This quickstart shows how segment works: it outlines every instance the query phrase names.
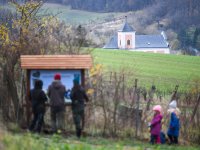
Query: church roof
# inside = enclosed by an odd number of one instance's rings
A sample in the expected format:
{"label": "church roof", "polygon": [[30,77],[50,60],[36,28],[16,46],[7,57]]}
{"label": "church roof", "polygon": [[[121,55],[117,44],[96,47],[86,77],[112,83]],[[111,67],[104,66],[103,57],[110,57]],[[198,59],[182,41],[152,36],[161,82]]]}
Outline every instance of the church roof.
{"label": "church roof", "polygon": [[168,44],[162,35],[136,35],[136,48],[167,48],[168,46]]}
{"label": "church roof", "polygon": [[109,49],[118,49],[118,38],[116,33],[113,37],[111,37],[110,41],[102,48]]}
{"label": "church roof", "polygon": [[[136,42],[135,44],[137,45],[135,45],[137,49],[142,48],[167,48],[168,46],[168,44],[162,35],[136,35],[135,42]],[[110,40],[103,48],[108,49],[118,49],[118,39],[117,35],[114,35]]]}
{"label": "church roof", "polygon": [[120,28],[119,32],[134,32],[135,31],[132,26],[131,26],[126,22],[125,22],[121,29]]}

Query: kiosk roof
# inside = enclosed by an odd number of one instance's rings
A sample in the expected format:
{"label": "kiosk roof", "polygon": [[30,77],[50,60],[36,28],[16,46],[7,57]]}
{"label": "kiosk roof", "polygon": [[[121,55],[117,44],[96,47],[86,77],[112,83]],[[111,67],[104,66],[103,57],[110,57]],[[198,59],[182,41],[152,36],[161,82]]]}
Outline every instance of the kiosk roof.
{"label": "kiosk roof", "polygon": [[92,57],[89,55],[21,55],[21,67],[24,69],[90,69],[92,66]]}

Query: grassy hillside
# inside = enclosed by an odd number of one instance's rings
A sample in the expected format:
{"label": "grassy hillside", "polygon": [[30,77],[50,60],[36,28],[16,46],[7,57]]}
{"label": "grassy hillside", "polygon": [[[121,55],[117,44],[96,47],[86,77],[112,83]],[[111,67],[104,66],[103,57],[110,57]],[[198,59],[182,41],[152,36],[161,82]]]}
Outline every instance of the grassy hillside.
{"label": "grassy hillside", "polygon": [[121,51],[115,50],[111,50],[97,49],[93,51],[95,63],[101,63],[104,67],[104,71],[108,72],[113,71],[120,72],[124,68],[128,72],[132,72],[134,77],[129,77],[129,78],[133,84],[134,78],[138,78],[140,84],[144,86],[149,85],[155,84],[159,89],[169,89],[169,90],[173,89],[176,84],[179,84],[181,89],[186,89],[186,87],[194,85],[196,82],[196,80],[200,81],[200,57],[171,55],[158,54],[138,52]]}
{"label": "grassy hillside", "polygon": [[78,10],[73,10],[68,6],[66,6],[58,4],[49,3],[45,3],[43,6],[43,10],[48,13],[51,14],[55,15],[61,20],[65,21],[66,23],[73,24],[87,24],[95,22],[96,23],[104,21],[104,20],[115,16],[121,15],[124,13],[97,13],[84,11]]}

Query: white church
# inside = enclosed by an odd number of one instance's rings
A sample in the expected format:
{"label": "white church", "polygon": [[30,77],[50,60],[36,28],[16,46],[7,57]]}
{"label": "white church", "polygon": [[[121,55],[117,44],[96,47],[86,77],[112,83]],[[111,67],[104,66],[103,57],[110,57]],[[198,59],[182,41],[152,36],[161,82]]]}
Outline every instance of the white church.
{"label": "white church", "polygon": [[103,48],[106,49],[117,49],[121,50],[138,51],[146,52],[157,53],[169,54],[170,52],[169,44],[168,44],[166,35],[165,34],[163,30],[161,33],[162,34],[152,35],[136,35],[136,30],[133,29],[127,22],[127,17],[121,30],[118,30],[117,34],[113,36],[110,40]]}

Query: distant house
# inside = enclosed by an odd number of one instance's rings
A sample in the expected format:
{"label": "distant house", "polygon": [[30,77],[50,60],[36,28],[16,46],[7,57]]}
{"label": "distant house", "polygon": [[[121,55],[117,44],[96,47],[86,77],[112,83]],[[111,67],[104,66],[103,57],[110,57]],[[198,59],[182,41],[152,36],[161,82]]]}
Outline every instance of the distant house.
{"label": "distant house", "polygon": [[134,51],[140,51],[145,52],[160,53],[169,54],[170,52],[169,45],[167,41],[167,38],[163,30],[161,33],[162,34],[154,35],[136,35],[136,30],[133,29],[127,22],[127,17],[126,20],[121,30],[118,30],[117,34],[114,35],[110,40],[103,48],[106,49],[116,49]]}

